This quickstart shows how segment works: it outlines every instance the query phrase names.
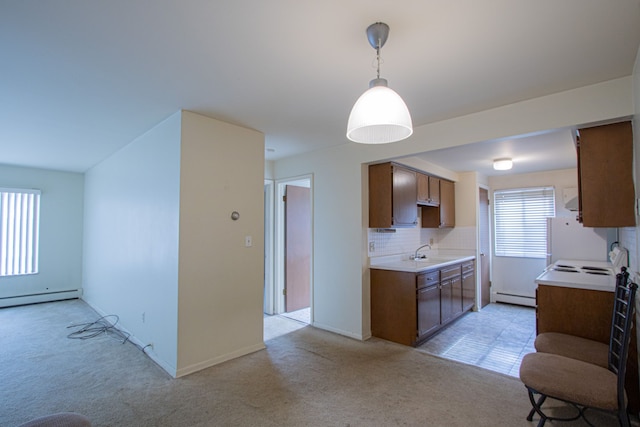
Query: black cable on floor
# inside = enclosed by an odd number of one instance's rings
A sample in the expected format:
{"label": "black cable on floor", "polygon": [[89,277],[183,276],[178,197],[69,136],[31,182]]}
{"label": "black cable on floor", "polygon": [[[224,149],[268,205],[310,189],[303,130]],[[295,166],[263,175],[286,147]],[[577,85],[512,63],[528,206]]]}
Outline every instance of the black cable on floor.
{"label": "black cable on floor", "polygon": [[[109,335],[110,337],[119,341],[121,340],[123,344],[129,340],[130,334],[121,331],[115,327],[119,320],[118,315],[107,315],[101,317],[95,321],[90,323],[78,324],[68,326],[67,328],[74,328],[78,327],[81,328],[67,335],[68,338],[73,339],[79,339],[83,340],[93,338],[103,334]],[[107,318],[115,318],[114,323],[110,322]]]}

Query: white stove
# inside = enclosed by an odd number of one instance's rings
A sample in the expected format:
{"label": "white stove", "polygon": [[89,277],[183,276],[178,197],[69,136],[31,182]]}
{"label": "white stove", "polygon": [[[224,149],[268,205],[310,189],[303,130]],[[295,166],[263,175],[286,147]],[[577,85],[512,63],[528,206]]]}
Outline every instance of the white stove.
{"label": "white stove", "polygon": [[612,263],[600,261],[566,260],[557,260],[554,264],[547,267],[543,273],[538,276],[535,280],[536,284],[577,288],[613,292],[615,289],[615,271]]}

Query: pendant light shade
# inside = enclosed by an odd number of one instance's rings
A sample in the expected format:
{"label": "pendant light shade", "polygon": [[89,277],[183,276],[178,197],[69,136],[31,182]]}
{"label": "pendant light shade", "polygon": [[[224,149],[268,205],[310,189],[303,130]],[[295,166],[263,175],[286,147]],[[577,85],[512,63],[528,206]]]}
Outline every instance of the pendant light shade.
{"label": "pendant light shade", "polygon": [[[355,103],[348,120],[347,133],[347,138],[355,142],[370,144],[380,144],[398,141],[405,139],[413,133],[411,116],[406,105],[400,96],[394,91],[386,86],[386,79],[377,79],[372,82],[372,87],[362,94]],[[376,85],[376,80],[384,81]]]}
{"label": "pendant light shade", "polygon": [[377,51],[378,73],[377,78],[370,82],[370,88],[358,98],[351,111],[348,122],[346,135],[349,140],[360,143],[371,144],[381,144],[395,142],[408,138],[413,132],[411,116],[405,103],[399,95],[387,86],[387,80],[380,78],[380,49],[387,39],[389,28],[386,24],[378,22],[367,27],[367,36],[370,43]]}

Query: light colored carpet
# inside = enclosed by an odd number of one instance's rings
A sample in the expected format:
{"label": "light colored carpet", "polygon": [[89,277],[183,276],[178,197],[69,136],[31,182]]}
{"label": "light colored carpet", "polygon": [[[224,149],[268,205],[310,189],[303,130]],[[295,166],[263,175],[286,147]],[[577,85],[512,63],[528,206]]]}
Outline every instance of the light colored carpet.
{"label": "light colored carpet", "polygon": [[[50,413],[66,411],[83,413],[97,426],[467,426],[531,426],[525,419],[530,407],[525,390],[519,380],[505,375],[438,358],[411,348],[376,339],[362,342],[309,327],[269,340],[266,349],[204,370],[180,379],[172,379],[131,343],[121,344],[105,336],[82,341],[68,339],[66,325],[96,320],[97,314],[80,300],[0,309],[0,426],[10,427]],[[617,425],[610,417],[597,416],[593,422],[599,426]]]}

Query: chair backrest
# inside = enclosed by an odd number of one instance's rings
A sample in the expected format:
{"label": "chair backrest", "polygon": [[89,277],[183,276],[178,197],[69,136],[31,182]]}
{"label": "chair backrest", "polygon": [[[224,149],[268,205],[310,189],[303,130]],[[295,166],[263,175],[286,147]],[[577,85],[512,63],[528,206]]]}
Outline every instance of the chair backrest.
{"label": "chair backrest", "polygon": [[618,398],[623,400],[627,358],[631,335],[631,331],[635,310],[635,296],[638,285],[629,282],[629,274],[623,266],[621,272],[616,277],[616,287],[614,297],[614,306],[609,347],[609,355],[608,368],[618,376]]}

